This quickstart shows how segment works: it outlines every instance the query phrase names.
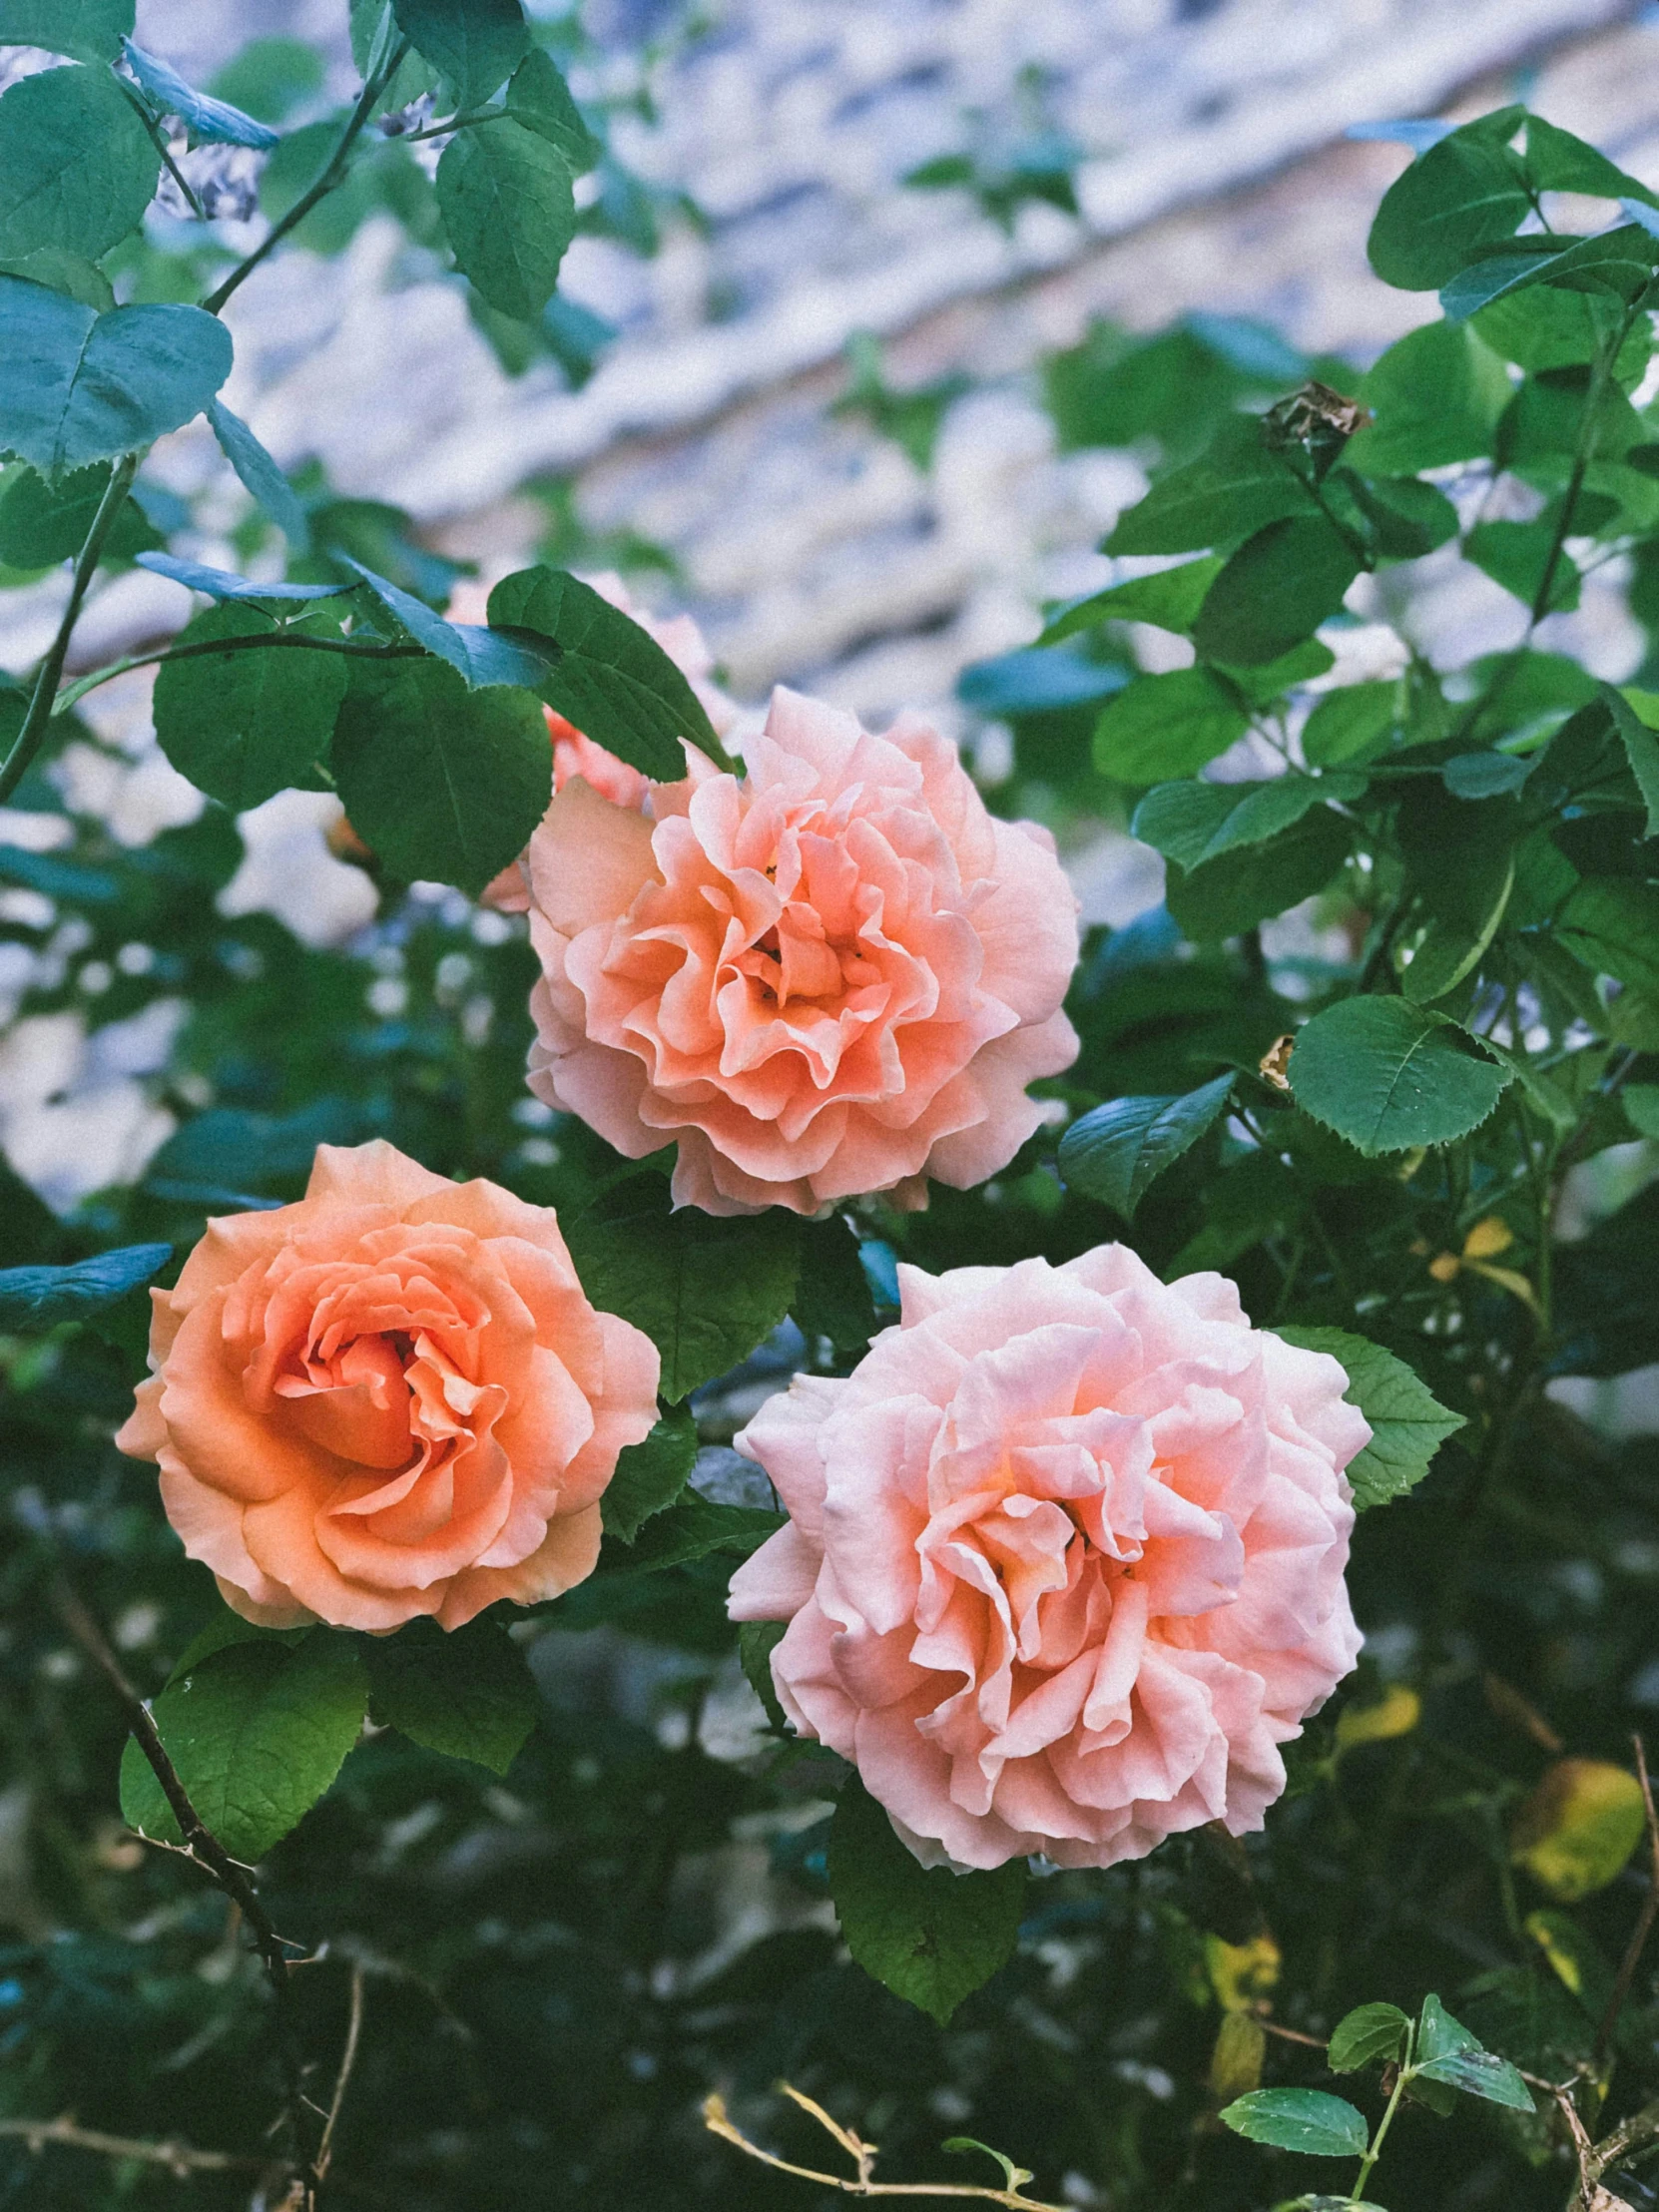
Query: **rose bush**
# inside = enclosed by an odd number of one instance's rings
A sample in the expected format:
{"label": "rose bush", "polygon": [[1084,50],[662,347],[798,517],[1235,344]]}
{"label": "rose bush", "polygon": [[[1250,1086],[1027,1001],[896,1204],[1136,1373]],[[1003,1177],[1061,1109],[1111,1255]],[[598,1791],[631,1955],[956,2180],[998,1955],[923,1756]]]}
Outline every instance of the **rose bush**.
{"label": "rose bush", "polygon": [[320,1146],[304,1200],[288,1207],[213,1220],[173,1289],[153,1293],[152,1370],[117,1440],[124,1451],[160,1462],[163,1503],[189,1554],[212,1567],[227,1602],[248,1619],[282,1628],[313,1620],[379,1632],[425,1614],[454,1629],[500,1598],[526,1603],[555,1596],[592,1572],[600,1542],[599,1500],[623,1447],[641,1441],[655,1421],[659,1353],[637,1329],[591,1306],[577,1280],[554,1216],[481,1179],[459,1186],[423,1169],[382,1141],[348,1149]]}
{"label": "rose bush", "polygon": [[1256,1829],[1287,1779],[1279,1750],[1354,1666],[1361,1645],[1343,1578],[1355,1514],[1342,1470],[1371,1437],[1338,1362],[1250,1327],[1233,1285],[1212,1274],[1163,1285],[1127,1247],[1113,1244],[1056,1268],[1036,1258],[1009,1269],[899,1270],[902,1314],[846,1380],[799,1377],[736,1439],[769,1473],[792,1517],[732,1578],[732,1617],[791,1622],[771,1661],[776,1688],[796,1729],[850,1759],[918,1859],[986,1869],[1037,1851],[1063,1866],[1105,1866],[1147,1853],[1166,1837],[1217,1820],[1234,1836]]}
{"label": "rose bush", "polygon": [[991,818],[951,744],[914,716],[876,738],[839,711],[780,689],[740,781],[693,755],[686,783],[653,791],[653,820],[605,801],[579,780],[558,794],[529,847],[531,934],[545,977],[536,994],[532,1087],[636,1159],[678,1140],[675,1201],[725,1215],[779,1205],[804,1213],[856,1193],[887,1192],[898,1205],[923,1204],[927,1177],[965,1188],[1003,1168],[1042,1119],[1026,1085],[1069,1066],[1078,1042],[1061,1006],[1077,955],[1076,901],[1044,830]]}

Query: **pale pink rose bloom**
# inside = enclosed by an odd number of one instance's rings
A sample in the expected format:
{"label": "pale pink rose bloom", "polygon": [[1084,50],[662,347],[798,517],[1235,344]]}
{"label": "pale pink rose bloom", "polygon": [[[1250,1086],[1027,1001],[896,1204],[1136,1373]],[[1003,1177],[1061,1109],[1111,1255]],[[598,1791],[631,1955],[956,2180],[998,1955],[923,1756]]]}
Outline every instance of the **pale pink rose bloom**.
{"label": "pale pink rose bloom", "polygon": [[688,748],[692,774],[683,785],[653,787],[654,820],[605,802],[578,779],[559,794],[530,843],[531,935],[545,976],[531,1000],[539,1035],[531,1055],[531,1089],[586,1121],[624,1155],[641,1158],[678,1139],[674,1200],[722,1215],[781,1205],[806,1214],[850,1195],[888,1191],[899,1204],[924,1204],[924,1177],[968,1188],[1004,1167],[1042,1118],[1025,1087],[1070,1065],[1079,1043],[1060,1007],[1078,954],[1077,905],[1045,830],[991,818],[950,743],[913,716],[875,738],[848,715],[780,689],[740,782]]}
{"label": "pale pink rose bloom", "polygon": [[1337,1362],[1250,1327],[1231,1282],[1202,1273],[1165,1288],[1129,1249],[1114,1244],[1055,1268],[1040,1259],[932,1276],[901,1266],[902,1315],[845,1381],[803,1376],[761,1409],[736,1444],[766,1469],[792,1517],[732,1578],[731,1616],[791,1623],[771,1662],[780,1698],[797,1731],[849,1759],[922,1863],[986,1869],[1033,1852],[1072,1868],[1144,1856],[1168,1836],[1218,1821],[1234,1836],[1258,1829],[1287,1782],[1279,1749],[1353,1667],[1361,1644],[1344,1582],[1354,1511],[1343,1470],[1371,1436]]}
{"label": "pale pink rose bloom", "polygon": [[[619,573],[609,571],[579,579],[642,627],[688,679],[718,736],[724,738],[740,716],[736,703],[711,680],[715,660],[695,620],[687,614],[659,620],[637,604]],[[605,799],[637,811],[646,805],[650,786],[642,773],[589,738],[549,706],[543,710],[553,744],[555,794],[578,775]],[[530,902],[521,861],[513,861],[486,886],[480,901],[504,911],[524,911]],[[457,584],[446,611],[451,621],[484,624],[487,614],[488,587],[472,578]]]}

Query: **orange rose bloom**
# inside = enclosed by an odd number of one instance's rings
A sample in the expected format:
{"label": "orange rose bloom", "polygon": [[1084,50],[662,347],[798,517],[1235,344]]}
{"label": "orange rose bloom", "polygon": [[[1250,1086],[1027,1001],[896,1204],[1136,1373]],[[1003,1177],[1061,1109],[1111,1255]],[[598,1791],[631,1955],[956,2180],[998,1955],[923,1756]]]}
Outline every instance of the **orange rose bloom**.
{"label": "orange rose bloom", "polygon": [[354,1148],[319,1146],[305,1198],[292,1206],[212,1220],[172,1292],[154,1292],[150,1377],[116,1442],[126,1453],[160,1462],[163,1504],[188,1553],[213,1568],[226,1601],[242,1616],[273,1627],[312,1622],[382,1632],[423,1614],[455,1629],[498,1599],[529,1603],[556,1596],[590,1574],[600,1548],[600,1499],[623,1447],[642,1440],[656,1420],[659,1353],[641,1331],[593,1307],[579,1283],[552,1210],[529,1206],[485,1179],[457,1186],[378,1141]]}

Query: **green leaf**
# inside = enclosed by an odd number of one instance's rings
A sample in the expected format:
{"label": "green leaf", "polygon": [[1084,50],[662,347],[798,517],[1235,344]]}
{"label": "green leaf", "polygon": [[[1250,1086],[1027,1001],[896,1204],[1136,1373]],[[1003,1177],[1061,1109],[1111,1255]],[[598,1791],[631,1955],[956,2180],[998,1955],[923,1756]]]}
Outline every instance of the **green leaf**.
{"label": "green leaf", "polygon": [[[80,551],[110,481],[111,468],[106,463],[71,473],[53,486],[31,468],[19,468],[0,491],[0,561],[17,568],[43,567],[72,557]],[[129,558],[162,542],[131,498],[124,503],[105,547],[105,557]]]}
{"label": "green leaf", "polygon": [[602,151],[585,124],[564,78],[544,49],[533,48],[513,74],[506,96],[507,111],[525,128],[546,140],[558,152],[572,173],[580,176],[594,167]]}
{"label": "green leaf", "polygon": [[0,45],[29,45],[90,62],[112,62],[119,58],[124,36],[131,33],[135,24],[135,0],[0,0]]}
{"label": "green leaf", "polygon": [[1606,974],[1649,994],[1659,992],[1659,885],[1629,877],[1595,877],[1582,880],[1571,892],[1557,918],[1557,935],[1563,944],[1592,974]]}
{"label": "green leaf", "polygon": [[247,424],[215,398],[206,410],[210,426],[239,479],[271,521],[281,531],[292,554],[302,555],[309,551],[310,533],[305,509],[280,469]]}
{"label": "green leaf", "polygon": [[1084,1115],[1063,1134],[1058,1151],[1059,1171],[1067,1186],[1103,1201],[1129,1221],[1148,1186],[1216,1122],[1231,1098],[1235,1077],[1230,1073],[1181,1096],[1126,1097],[1107,1102]]}
{"label": "green leaf", "polygon": [[451,881],[474,896],[523,849],[550,803],[553,759],[544,717],[528,693],[501,689],[470,691],[455,670],[434,660],[375,663],[356,660],[335,730],[331,759],[342,801],[359,835],[402,879]]}
{"label": "green leaf", "polygon": [[776,1208],[752,1217],[717,1218],[690,1207],[672,1211],[668,1183],[654,1172],[628,1176],[563,1226],[583,1286],[596,1307],[620,1315],[650,1336],[662,1355],[661,1392],[673,1402],[738,1365],[785,1317],[795,1290],[800,1249],[795,1216]]}
{"label": "green leaf", "polygon": [[674,1503],[684,1489],[698,1455],[696,1424],[687,1408],[678,1405],[662,1416],[644,1440],[621,1450],[614,1475],[600,1499],[604,1532],[631,1543],[646,1520]]}
{"label": "green leaf", "polygon": [[1328,2093],[1309,2089],[1285,2088],[1251,2091],[1222,2110],[1219,2118],[1230,2128],[1248,2139],[1311,2156],[1358,2157],[1365,2154],[1369,2139],[1367,2124],[1360,2111],[1344,2100]]}
{"label": "green leaf", "polygon": [[1260,530],[1231,556],[1209,591],[1192,631],[1200,654],[1213,661],[1248,667],[1276,661],[1343,607],[1344,596],[1364,565],[1348,539],[1325,515],[1287,517]]}
{"label": "green leaf", "polygon": [[1317,1014],[1298,1034],[1288,1072],[1297,1103],[1368,1156],[1453,1142],[1486,1120],[1510,1079],[1509,1073],[1478,1053],[1467,1033],[1443,1016],[1401,998],[1360,994]]}
{"label": "green leaf", "polygon": [[350,584],[271,582],[256,581],[162,552],[145,552],[137,556],[137,563],[220,602],[298,603],[337,598],[353,588]]}
{"label": "green leaf", "polygon": [[1617,167],[1591,145],[1537,115],[1528,115],[1525,128],[1526,168],[1534,187],[1540,191],[1570,192],[1614,200],[1633,199],[1659,209],[1659,195]]}
{"label": "green leaf", "polygon": [[1651,1139],[1659,1138],[1659,1084],[1627,1084],[1620,1091],[1620,1100],[1630,1126],[1638,1135]]}
{"label": "green leaf", "polygon": [[1375,2060],[1394,2060],[1402,2057],[1412,2021],[1399,2007],[1383,2002],[1366,2003],[1349,2012],[1332,2031],[1328,2051],[1329,2070],[1339,2074],[1356,2071]]}
{"label": "green leaf", "polygon": [[418,52],[454,89],[459,108],[468,110],[488,99],[517,68],[531,46],[531,36],[518,0],[392,0],[394,19]]}
{"label": "green leaf", "polygon": [[1529,2090],[1516,2068],[1501,2056],[1482,2050],[1447,2055],[1418,2067],[1418,2078],[1436,2081],[1488,2101],[1531,2114],[1535,2108]]}
{"label": "green leaf", "polygon": [[[343,654],[297,647],[254,647],[163,661],[154,690],[154,720],[160,748],[179,773],[236,814],[257,807],[279,791],[301,783],[328,750],[335,720],[347,690],[348,662]],[[284,625],[259,608],[229,603],[210,608],[191,622],[175,647],[271,636],[283,631],[339,641],[339,623],[320,613]]]}
{"label": "green leaf", "polygon": [[803,1222],[801,1230],[801,1266],[790,1310],[810,1345],[819,1337],[828,1338],[838,1354],[854,1359],[861,1356],[875,1330],[876,1316],[868,1278],[861,1262],[859,1241],[845,1215],[831,1215],[828,1220]]}
{"label": "green leaf", "polygon": [[1226,564],[1221,556],[1210,556],[1120,584],[1067,603],[1051,616],[1036,644],[1046,648],[1108,620],[1145,622],[1180,635],[1189,634],[1210,586]]}
{"label": "green leaf", "polygon": [[[126,305],[103,314],[41,286],[12,276],[0,276],[0,449],[9,448],[49,477],[145,445],[200,413],[220,388],[232,366],[232,343],[224,322],[197,307],[182,305]],[[39,83],[64,72],[46,72]]]}
{"label": "green leaf", "polygon": [[1312,768],[1327,768],[1346,762],[1363,760],[1386,749],[1388,738],[1400,716],[1400,688],[1397,682],[1389,681],[1352,685],[1326,693],[1317,701],[1302,732],[1302,754]]}
{"label": "green leaf", "polygon": [[781,1735],[789,1733],[789,1723],[778,1694],[771,1667],[772,1654],[787,1632],[789,1623],[780,1621],[745,1621],[739,1625],[740,1660],[746,1677],[761,1702],[773,1729]]}
{"label": "green leaf", "polygon": [[64,294],[101,312],[116,306],[115,290],[104,272],[86,259],[55,248],[38,248],[22,255],[0,256],[0,275],[12,275]]}
{"label": "green leaf", "polygon": [[1324,890],[1348,858],[1354,833],[1350,825],[1328,807],[1311,810],[1301,821],[1261,843],[1237,847],[1189,872],[1173,866],[1166,879],[1166,905],[1185,936],[1193,943],[1216,942],[1234,936]]}
{"label": "green leaf", "polygon": [[1035,2178],[1032,2171],[1019,2166],[1007,2156],[975,2138],[963,2136],[953,2136],[942,2141],[941,2148],[947,2152],[960,2153],[978,2153],[990,2159],[1001,2169],[1008,2192],[1017,2192],[1023,2184]]}
{"label": "green leaf", "polygon": [[424,602],[386,580],[342,552],[337,557],[361,577],[397,629],[460,675],[470,689],[502,687],[536,690],[548,677],[551,656],[545,649],[480,626],[453,624],[433,612]]}
{"label": "green leaf", "polygon": [[108,71],[73,66],[46,70],[15,82],[0,100],[0,256],[13,257],[51,248],[95,262],[140,225],[156,189],[161,161],[141,120]]}
{"label": "green leaf", "polygon": [[1197,667],[1168,673],[1140,675],[1106,704],[1096,724],[1093,742],[1093,763],[1100,774],[1129,784],[1147,785],[1193,774],[1226,751],[1249,729],[1249,716],[1225,681],[1206,669]]}
{"label": "green leaf", "polygon": [[1372,1438],[1346,1470],[1359,1509],[1364,1510],[1407,1493],[1426,1473],[1440,1443],[1465,1424],[1464,1419],[1439,1403],[1408,1365],[1366,1338],[1334,1328],[1281,1325],[1274,1332],[1291,1344],[1335,1357],[1350,1376],[1344,1398],[1358,1407],[1373,1429]]}
{"label": "green leaf", "polygon": [[1380,561],[1404,561],[1420,558],[1456,537],[1460,524],[1455,506],[1436,487],[1411,476],[1385,477],[1370,482],[1350,469],[1341,469],[1327,479],[1328,499],[1345,494],[1351,499]]}
{"label": "green leaf", "polygon": [[885,1812],[854,1774],[843,1785],[830,1828],[829,1851],[830,1884],[841,1933],[855,1961],[891,1991],[945,2025],[959,2004],[1008,1961],[1016,1948],[1026,1878],[1025,1862],[1016,1859],[993,1871],[957,1875],[945,1868],[923,1869],[895,1833]]}
{"label": "green leaf", "polygon": [[196,91],[163,60],[138,46],[129,38],[124,41],[125,58],[135,78],[164,114],[178,118],[197,142],[227,144],[268,152],[278,143],[278,133],[226,102]]}
{"label": "green leaf", "polygon": [[762,1509],[721,1504],[688,1490],[669,1508],[650,1517],[631,1544],[625,1547],[607,1538],[594,1580],[655,1573],[717,1554],[747,1557],[786,1523],[786,1515]]}
{"label": "green leaf", "polygon": [[1365,791],[1365,779],[1341,772],[1327,777],[1284,776],[1265,783],[1221,784],[1185,781],[1158,786],[1140,802],[1130,822],[1132,833],[1189,871],[1236,847],[1260,843],[1301,820],[1310,810],[1331,799],[1351,800]]}
{"label": "green leaf", "polygon": [[1160,478],[1142,500],[1122,515],[1101,548],[1112,554],[1155,554],[1230,548],[1282,517],[1317,515],[1320,511],[1310,491],[1288,463],[1264,442],[1260,417],[1234,414],[1225,420],[1205,454]]}
{"label": "green leaf", "polygon": [[477,1763],[504,1777],[536,1722],[539,1696],[523,1654],[502,1625],[486,1619],[476,1619],[448,1633],[430,1620],[413,1620],[390,1636],[365,1636],[360,1647],[367,1671],[369,1716],[427,1749]]}
{"label": "green leaf", "polygon": [[[218,1648],[160,1694],[151,1710],[164,1745],[200,1817],[234,1858],[254,1865],[290,1831],[331,1784],[358,1736],[367,1703],[367,1681],[354,1637],[313,1629],[294,1645],[274,1637]],[[121,1810],[129,1825],[158,1841],[180,1843],[180,1828],[136,1742],[128,1741],[121,1764]]]}
{"label": "green leaf", "polygon": [[216,73],[209,85],[215,96],[231,102],[259,120],[276,125],[322,91],[325,75],[323,58],[313,46],[294,38],[279,36],[254,39]]}
{"label": "green leaf", "polygon": [[1512,131],[1522,112],[1512,108],[1451,133],[1419,157],[1384,194],[1367,242],[1372,269],[1384,282],[1408,290],[1436,289],[1493,245],[1512,237],[1531,211],[1518,160],[1498,137],[1505,116]]}
{"label": "green leaf", "polygon": [[1543,283],[1632,303],[1644,291],[1659,261],[1659,240],[1642,225],[1632,224],[1579,241],[1562,252],[1546,254],[1536,250],[1510,255],[1464,273],[1444,287],[1440,297],[1447,317],[1455,319],[1481,310],[1496,300]]}
{"label": "green leaf", "polygon": [[723,759],[715,733],[687,678],[642,628],[577,579],[560,571],[537,567],[509,575],[491,592],[487,609],[492,627],[527,631],[558,646],[557,657],[541,686],[541,696],[592,740],[657,780],[677,780],[686,774],[682,738]]}
{"label": "green leaf", "polygon": [[[1533,372],[1591,363],[1610,334],[1619,310],[1605,297],[1537,284],[1511,291],[1477,310],[1470,327],[1498,357]],[[1614,368],[1617,381],[1628,386],[1638,381],[1649,354],[1645,332],[1633,331],[1622,347]]]}
{"label": "green leaf", "polygon": [[1626,687],[1621,690],[1604,684],[1597,693],[1611,714],[1646,811],[1646,837],[1659,836],[1659,695]]}
{"label": "green leaf", "polygon": [[438,165],[435,181],[438,203],[457,264],[486,301],[507,315],[529,321],[539,315],[554,291],[562,258],[577,230],[572,168],[562,152],[546,137],[508,118],[464,131],[451,140]]}
{"label": "green leaf", "polygon": [[77,1321],[110,1307],[158,1274],[172,1256],[169,1244],[143,1244],[110,1251],[70,1266],[29,1266],[0,1271],[0,1334],[49,1329],[67,1321]]}
{"label": "green leaf", "polygon": [[1399,955],[1404,993],[1418,1003],[1429,1003],[1472,972],[1489,945],[1506,907],[1515,877],[1515,846],[1523,826],[1513,799],[1501,796],[1477,801],[1459,800],[1445,787],[1425,781],[1411,787],[1397,817],[1397,833],[1417,903],[1412,912],[1426,923],[1419,937],[1403,939]]}
{"label": "green leaf", "polygon": [[1499,420],[1514,394],[1500,357],[1469,330],[1444,322],[1434,322],[1407,333],[1382,353],[1361,382],[1358,396],[1375,414],[1375,421],[1358,431],[1345,450],[1345,463],[1366,477],[1394,477],[1490,453]]}
{"label": "green leaf", "polygon": [[1573,559],[1564,551],[1554,552],[1559,517],[1548,510],[1530,522],[1483,522],[1471,529],[1462,546],[1466,558],[1531,609],[1543,588],[1546,567],[1551,568],[1547,612],[1569,612],[1578,605],[1582,577]]}
{"label": "green leaf", "polygon": [[1491,751],[1455,755],[1443,764],[1441,775],[1445,789],[1454,797],[1467,803],[1516,794],[1524,785],[1540,757],[1536,754],[1523,757]]}
{"label": "green leaf", "polygon": [[1424,1998],[1419,2018],[1414,2061],[1419,2066],[1450,2056],[1476,2051],[1481,2048],[1477,2038],[1445,2010],[1437,1994],[1431,1993]]}

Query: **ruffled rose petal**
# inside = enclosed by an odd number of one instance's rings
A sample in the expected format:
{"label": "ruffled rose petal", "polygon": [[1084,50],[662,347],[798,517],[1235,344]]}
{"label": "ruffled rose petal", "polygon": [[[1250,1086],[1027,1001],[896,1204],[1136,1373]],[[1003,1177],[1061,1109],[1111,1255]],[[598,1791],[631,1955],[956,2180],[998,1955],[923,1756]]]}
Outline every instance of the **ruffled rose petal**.
{"label": "ruffled rose petal", "polygon": [[1252,1329],[1224,1279],[1198,1276],[1166,1288],[1125,1248],[1103,1247],[1057,1269],[1040,1260],[933,1276],[901,1267],[902,1316],[845,1380],[800,1378],[753,1420],[739,1442],[775,1479],[792,1519],[732,1580],[732,1617],[788,1620],[771,1667],[793,1726],[853,1759],[901,1838],[923,1863],[986,1868],[1038,1850],[1064,1866],[1108,1866],[1209,1821],[1240,1834],[1258,1826],[1286,1781],[1279,1749],[1354,1664],[1360,1644],[1343,1580],[1354,1513],[1342,1469],[1370,1431],[1344,1398],[1345,1371]]}
{"label": "ruffled rose petal", "polygon": [[889,1190],[905,1205],[920,1203],[928,1176],[965,1186],[1002,1168],[1042,1118],[1026,1086],[1071,1064],[1079,1042],[1060,1009],[1077,956],[1077,905],[1044,832],[993,822],[949,743],[911,717],[877,738],[844,713],[780,689],[761,733],[745,743],[749,773],[742,781],[698,759],[684,784],[653,788],[650,820],[574,779],[557,796],[528,852],[532,940],[545,976],[532,1001],[539,1036],[531,1057],[531,1086],[633,1158],[678,1141],[674,1201],[729,1215],[779,1205],[807,1214],[846,1196]]}
{"label": "ruffled rose petal", "polygon": [[599,1499],[625,1446],[643,1440],[657,1420],[658,1351],[643,1334],[586,1299],[555,1218],[483,1180],[456,1186],[379,1142],[355,1149],[320,1147],[305,1199],[289,1207],[213,1222],[172,1291],[154,1298],[152,1369],[118,1440],[125,1451],[160,1462],[163,1502],[188,1554],[212,1568],[234,1608],[272,1626],[313,1620],[379,1633],[423,1614],[454,1628],[500,1598],[527,1604],[556,1595],[592,1570],[600,1537]]}

